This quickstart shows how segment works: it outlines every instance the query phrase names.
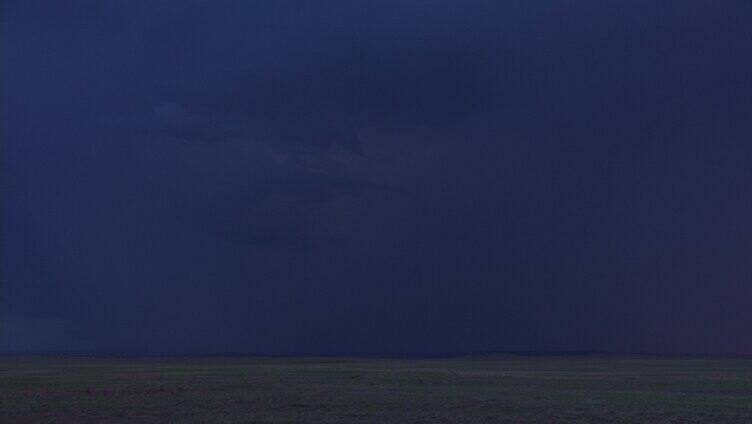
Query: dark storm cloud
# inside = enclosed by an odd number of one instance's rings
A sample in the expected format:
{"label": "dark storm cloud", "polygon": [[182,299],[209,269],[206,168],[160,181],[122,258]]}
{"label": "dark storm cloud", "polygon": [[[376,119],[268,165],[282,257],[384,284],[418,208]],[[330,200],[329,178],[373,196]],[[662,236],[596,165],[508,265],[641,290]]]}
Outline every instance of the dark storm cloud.
{"label": "dark storm cloud", "polygon": [[3,2],[3,204],[3,271],[12,346],[38,350],[83,349],[129,353],[168,353],[233,351],[271,353],[445,353],[513,349],[574,349],[749,352],[748,309],[750,268],[744,256],[752,239],[746,216],[752,214],[749,140],[752,105],[749,2],[541,1],[106,2]]}
{"label": "dark storm cloud", "polygon": [[[358,133],[369,129],[432,126],[448,127],[463,119],[477,106],[490,103],[498,86],[499,63],[495,63],[496,47],[493,39],[468,51],[469,40],[454,41],[440,21],[456,26],[449,9],[432,16],[415,15],[412,23],[405,23],[401,12],[380,11],[374,16],[357,7],[332,10],[349,17],[332,21],[325,8],[296,5],[269,7],[248,4],[234,11],[235,17],[188,8],[179,18],[169,11],[164,22],[149,16],[145,31],[152,43],[144,45],[141,55],[150,63],[142,84],[152,86],[149,95],[156,93],[171,100],[145,103],[118,119],[119,124],[139,136],[147,135],[184,141],[212,143],[231,142],[238,148],[267,156],[263,159],[249,159],[259,164],[239,194],[229,195],[244,199],[223,202],[235,214],[299,217],[308,202],[347,196],[382,185],[370,180],[357,166],[365,152]],[[274,225],[265,220],[237,219],[235,226],[240,222],[261,222],[258,231],[278,233],[286,228],[301,238],[296,222]],[[274,207],[287,209],[283,214],[259,211],[271,196],[288,199]],[[289,7],[290,14],[278,11],[280,19],[267,15],[272,10]],[[243,227],[227,229],[235,234],[251,231]],[[413,33],[415,22],[422,28],[423,35]]]}

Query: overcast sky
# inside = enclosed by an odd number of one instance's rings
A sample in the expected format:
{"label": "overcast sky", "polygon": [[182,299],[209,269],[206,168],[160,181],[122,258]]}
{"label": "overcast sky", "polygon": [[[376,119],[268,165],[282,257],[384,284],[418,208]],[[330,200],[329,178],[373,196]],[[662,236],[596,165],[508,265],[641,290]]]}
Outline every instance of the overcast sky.
{"label": "overcast sky", "polygon": [[2,1],[2,230],[3,350],[40,352],[63,351],[130,354],[256,353],[261,354],[446,354],[518,350],[586,350],[675,353],[752,353],[752,2],[747,0],[285,1],[16,1]]}

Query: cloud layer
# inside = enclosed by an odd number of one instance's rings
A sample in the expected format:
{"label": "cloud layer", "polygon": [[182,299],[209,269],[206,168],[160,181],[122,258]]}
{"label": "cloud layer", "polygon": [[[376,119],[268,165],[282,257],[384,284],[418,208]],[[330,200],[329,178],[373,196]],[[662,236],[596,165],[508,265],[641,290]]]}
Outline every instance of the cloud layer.
{"label": "cloud layer", "polygon": [[6,314],[66,330],[42,344],[34,327],[19,323],[10,335],[38,350],[82,349],[126,353],[246,352],[265,353],[446,353],[523,349],[750,353],[748,282],[752,271],[745,256],[752,242],[749,163],[752,110],[751,10],[748,2],[695,0],[677,5],[638,0],[616,5],[593,1],[372,2],[368,1],[159,2],[3,2],[3,181],[3,274]]}

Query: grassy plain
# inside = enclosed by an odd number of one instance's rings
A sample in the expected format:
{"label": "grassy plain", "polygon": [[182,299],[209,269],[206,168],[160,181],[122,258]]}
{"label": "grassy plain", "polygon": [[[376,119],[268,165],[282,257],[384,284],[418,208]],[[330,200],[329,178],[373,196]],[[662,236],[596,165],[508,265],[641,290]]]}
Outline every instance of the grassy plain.
{"label": "grassy plain", "polygon": [[382,422],[427,423],[553,422],[752,423],[752,358],[623,357],[601,356],[561,357],[534,357],[502,356],[419,360],[314,358],[306,359],[195,358],[125,359],[65,357],[0,357],[0,423],[172,422],[179,423],[284,423],[289,422],[368,423]]}

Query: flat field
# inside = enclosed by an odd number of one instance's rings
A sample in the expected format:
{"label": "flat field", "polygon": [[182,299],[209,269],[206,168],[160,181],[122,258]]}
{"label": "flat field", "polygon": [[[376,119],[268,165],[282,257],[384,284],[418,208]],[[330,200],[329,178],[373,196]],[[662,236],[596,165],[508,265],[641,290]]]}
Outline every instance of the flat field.
{"label": "flat field", "polygon": [[534,357],[502,356],[453,359],[405,360],[369,359],[251,359],[247,358],[133,359],[63,357],[0,357],[0,423],[170,422],[183,423],[273,423],[296,422],[355,423],[425,423],[550,422],[752,423],[752,358],[623,357],[601,356],[563,357]]}

